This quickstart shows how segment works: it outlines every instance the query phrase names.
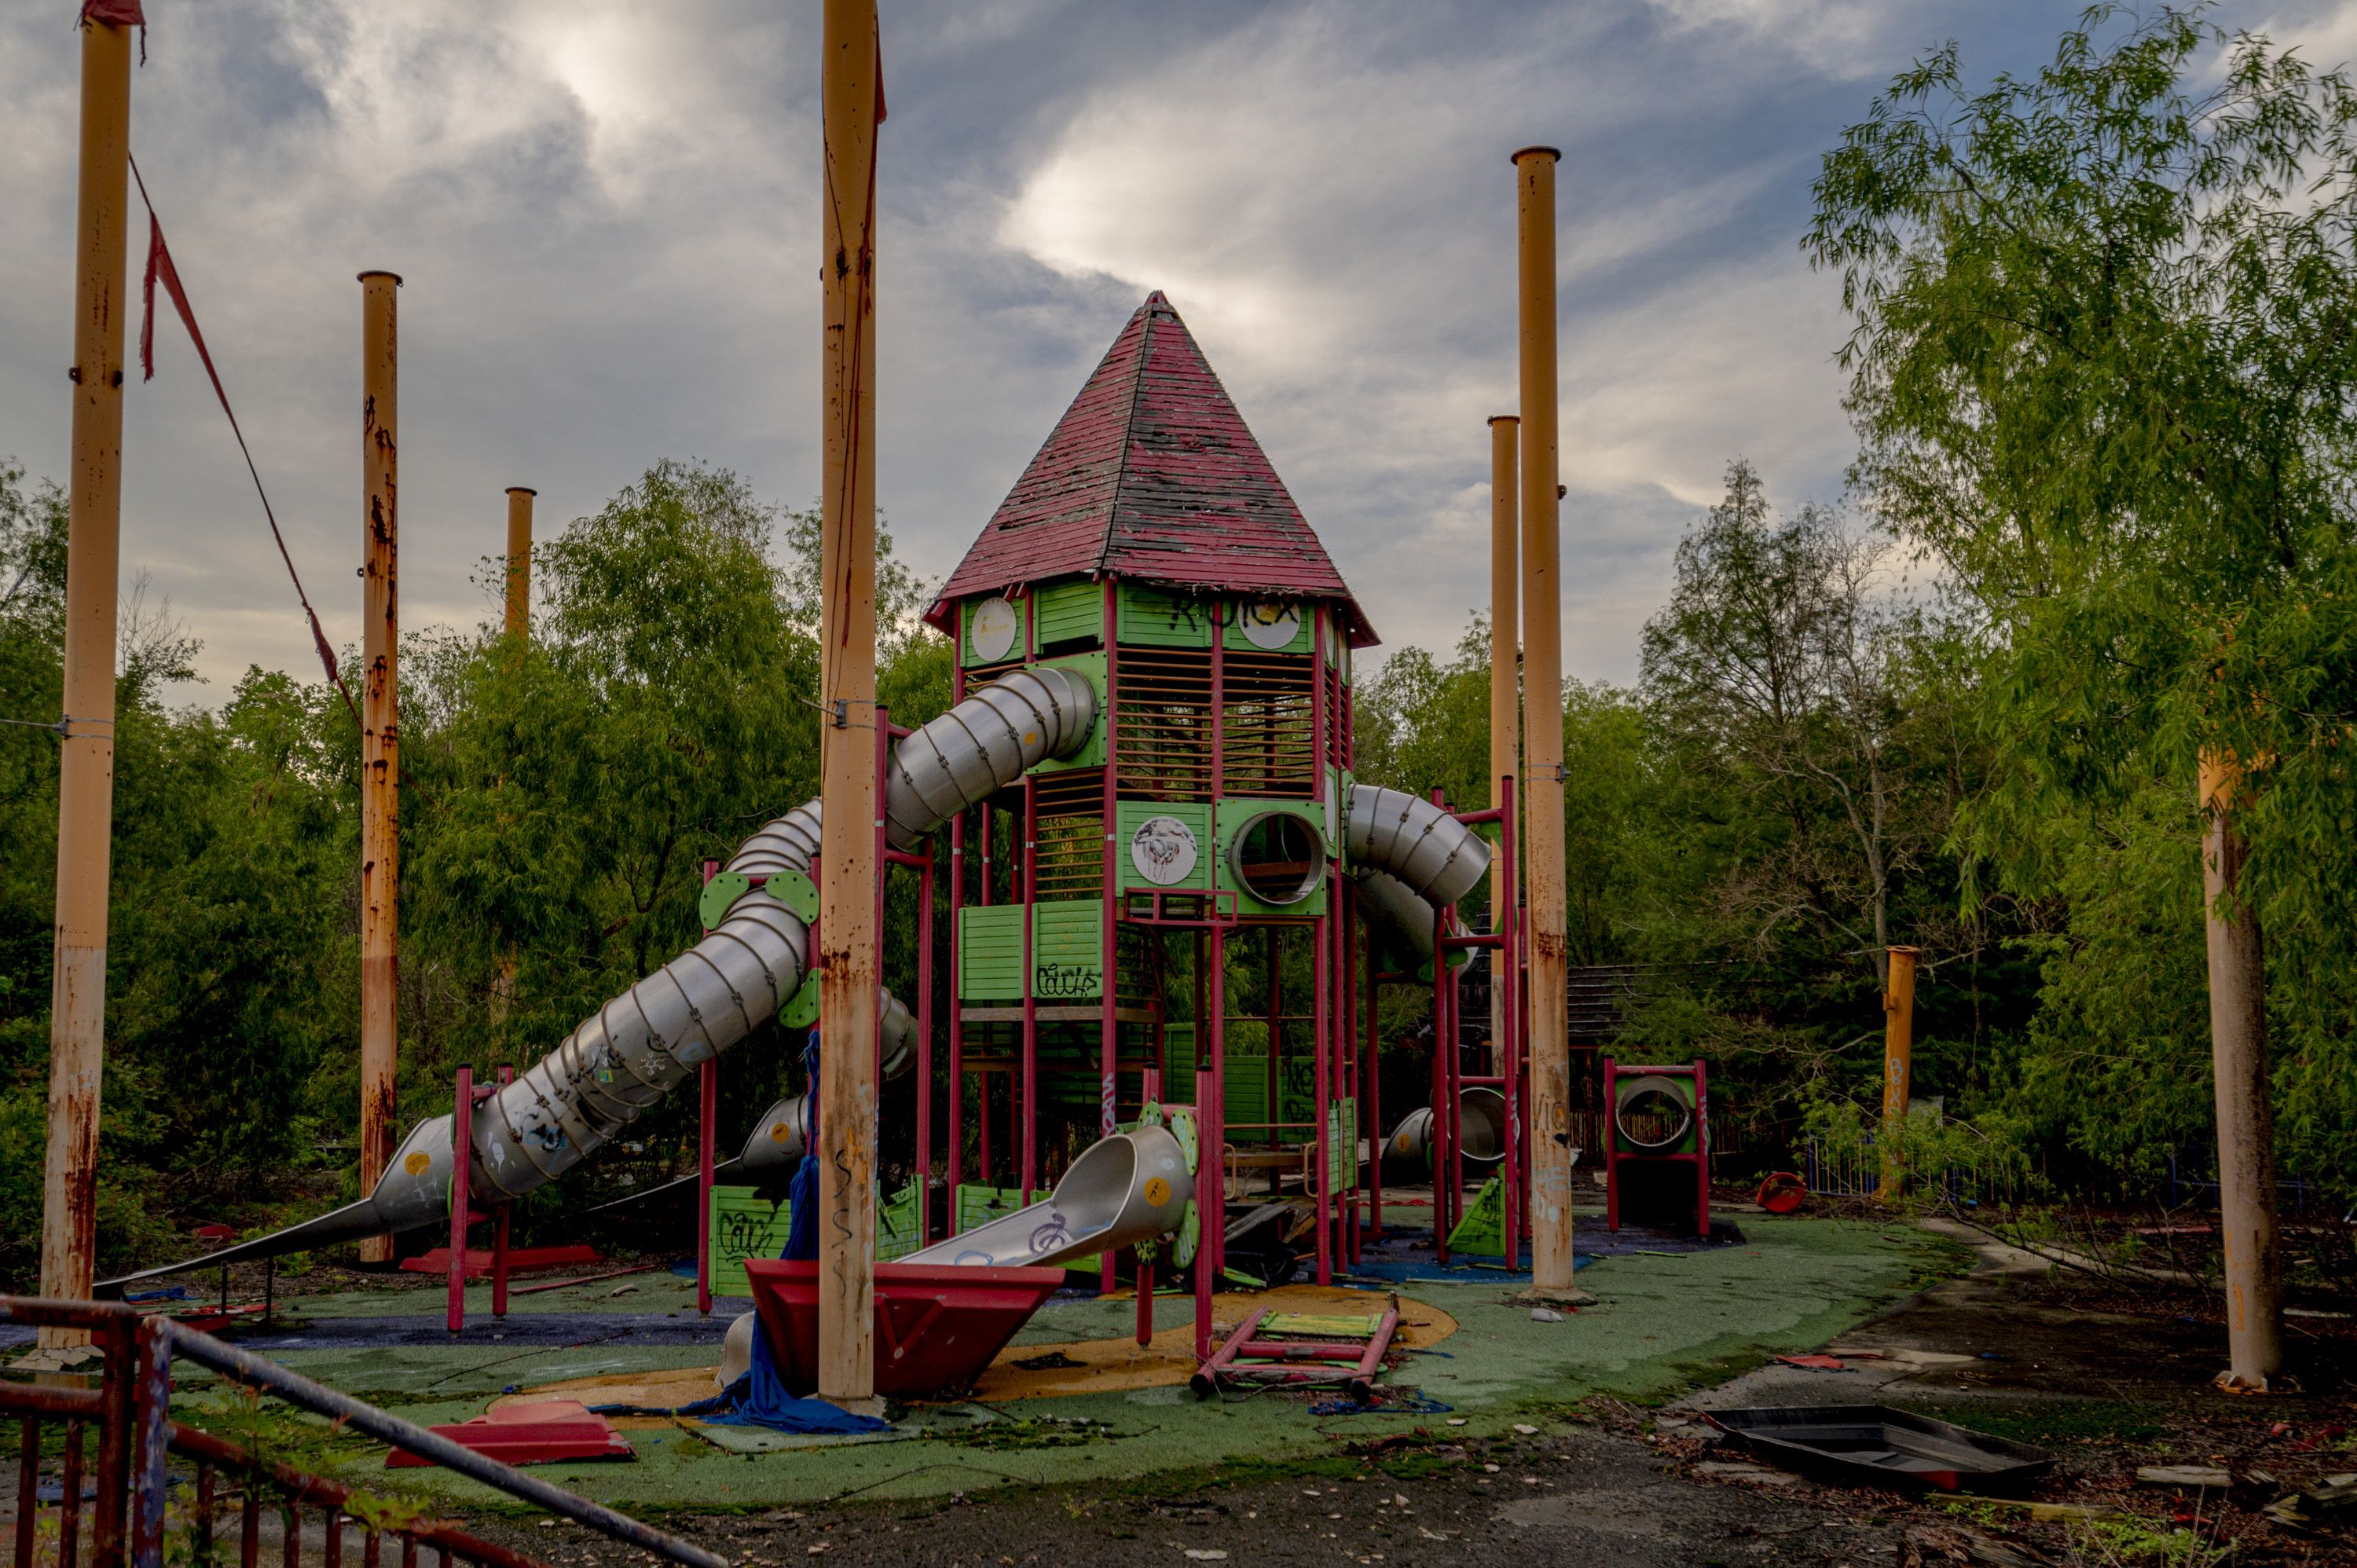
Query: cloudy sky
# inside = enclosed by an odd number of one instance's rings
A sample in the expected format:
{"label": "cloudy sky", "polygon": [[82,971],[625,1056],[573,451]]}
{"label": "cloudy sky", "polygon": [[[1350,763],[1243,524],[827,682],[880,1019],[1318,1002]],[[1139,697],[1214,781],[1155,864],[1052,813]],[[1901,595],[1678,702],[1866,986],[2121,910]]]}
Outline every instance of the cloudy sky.
{"label": "cloudy sky", "polygon": [[[1737,454],[1760,465],[1779,502],[1834,497],[1850,446],[1831,355],[1843,331],[1833,280],[1809,274],[1797,251],[1817,156],[1921,48],[1954,36],[1975,77],[2035,67],[2080,0],[884,0],[884,58],[891,110],[880,170],[881,499],[908,559],[944,576],[1146,292],[1168,291],[1390,645],[1446,646],[1486,597],[1487,415],[1514,409],[1512,148],[1558,145],[1567,670],[1588,679],[1631,680],[1638,628],[1663,595],[1672,548]],[[331,639],[359,630],[359,269],[402,273],[403,595],[406,625],[480,619],[479,558],[500,546],[508,484],[537,486],[543,532],[591,510],[657,458],[694,456],[739,470],[770,499],[802,505],[817,491],[817,0],[150,0],[149,60],[135,77],[133,145]],[[218,701],[248,663],[309,671],[307,640],[230,436],[184,338],[160,325],[157,379],[128,397],[124,557],[204,640],[199,701]],[[8,0],[0,16],[0,448],[42,477],[66,472],[77,73],[72,0]],[[2334,62],[2357,53],[2357,0],[2285,0],[2218,12]]]}

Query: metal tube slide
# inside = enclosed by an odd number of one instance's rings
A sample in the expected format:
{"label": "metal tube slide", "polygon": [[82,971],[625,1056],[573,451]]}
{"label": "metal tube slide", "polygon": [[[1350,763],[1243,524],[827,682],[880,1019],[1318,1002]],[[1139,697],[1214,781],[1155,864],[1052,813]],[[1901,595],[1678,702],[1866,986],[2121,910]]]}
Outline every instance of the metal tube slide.
{"label": "metal tube slide", "polygon": [[1391,873],[1410,892],[1431,905],[1452,905],[1472,891],[1487,875],[1491,855],[1486,841],[1473,829],[1427,800],[1400,790],[1354,784],[1348,796],[1344,847],[1350,864]]}
{"label": "metal tube slide", "polygon": [[[475,1109],[469,1188],[495,1201],[532,1191],[595,1153],[701,1065],[745,1038],[797,993],[809,968],[810,939],[802,920],[778,900],[748,895],[700,942],[584,1020],[559,1047]],[[887,791],[888,839],[910,850],[958,811],[1016,781],[1038,762],[1075,753],[1092,734],[1098,713],[1095,688],[1078,671],[1049,667],[1015,671],[902,739],[890,763]],[[299,1225],[214,1253],[104,1283],[113,1287],[182,1271],[436,1223],[447,1218],[454,1124],[447,1113],[414,1126],[369,1197]],[[815,800],[768,824],[742,844],[726,869],[750,874],[808,872],[820,841],[819,805]],[[914,1026],[905,1007],[886,995],[880,1012],[886,1076],[903,1070],[914,1057]]]}
{"label": "metal tube slide", "polygon": [[1058,1266],[1164,1235],[1180,1226],[1195,1186],[1178,1139],[1163,1125],[1150,1124],[1103,1138],[1077,1158],[1045,1200],[902,1258],[903,1263],[1002,1267]]}

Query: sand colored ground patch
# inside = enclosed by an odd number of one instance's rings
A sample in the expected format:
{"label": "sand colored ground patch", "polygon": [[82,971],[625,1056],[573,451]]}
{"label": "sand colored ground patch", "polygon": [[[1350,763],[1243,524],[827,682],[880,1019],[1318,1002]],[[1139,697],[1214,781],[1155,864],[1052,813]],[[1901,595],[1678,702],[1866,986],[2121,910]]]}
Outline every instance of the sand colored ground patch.
{"label": "sand colored ground patch", "polygon": [[[716,1395],[716,1362],[712,1366],[620,1373],[568,1380],[524,1390],[491,1401],[488,1409],[554,1399],[572,1399],[590,1407],[619,1404],[659,1410],[674,1409]],[[673,1421],[668,1416],[617,1416],[608,1418],[617,1430],[640,1430],[670,1426]]]}
{"label": "sand colored ground patch", "polygon": [[[1117,1392],[1185,1384],[1198,1368],[1192,1324],[1161,1328],[1144,1348],[1132,1337],[1009,1345],[980,1379],[972,1397],[987,1403]],[[491,1405],[571,1398],[589,1406],[621,1404],[667,1410],[711,1397],[717,1391],[714,1366],[578,1378],[533,1387],[491,1402]],[[1364,1315],[1383,1310],[1385,1298],[1368,1292],[1303,1284],[1251,1294],[1222,1294],[1214,1297],[1214,1326],[1222,1336],[1254,1311]],[[1394,1344],[1412,1349],[1434,1345],[1458,1332],[1458,1323],[1448,1312],[1404,1295],[1399,1301],[1403,1320]],[[1060,1354],[1082,1366],[1028,1370],[1013,1363]],[[612,1417],[619,1431],[668,1425],[670,1417]]]}
{"label": "sand colored ground patch", "polygon": [[[1198,1369],[1193,1326],[1190,1323],[1160,1329],[1144,1348],[1129,1338],[1013,1346],[1001,1354],[977,1382],[973,1398],[986,1402],[1067,1397],[1185,1384]],[[1340,1313],[1361,1316],[1384,1309],[1386,1298],[1365,1291],[1290,1284],[1264,1293],[1216,1294],[1213,1301],[1215,1331],[1222,1336],[1255,1309],[1296,1313]],[[1455,1318],[1429,1304],[1401,1296],[1402,1325],[1393,1342],[1399,1347],[1415,1348],[1436,1344],[1458,1331]],[[1082,1367],[1026,1370],[1013,1362],[1049,1356],[1059,1351]]]}

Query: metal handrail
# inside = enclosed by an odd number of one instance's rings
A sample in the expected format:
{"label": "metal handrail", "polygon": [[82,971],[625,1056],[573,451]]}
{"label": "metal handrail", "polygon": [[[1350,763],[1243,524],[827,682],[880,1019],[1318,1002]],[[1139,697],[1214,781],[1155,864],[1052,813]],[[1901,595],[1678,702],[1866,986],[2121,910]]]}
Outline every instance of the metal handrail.
{"label": "metal handrail", "polygon": [[730,1568],[728,1559],[562,1488],[223,1341],[159,1317],[141,1325],[143,1344],[154,1347],[143,1369],[148,1380],[138,1459],[143,1515],[135,1530],[140,1568],[160,1568],[160,1550],[150,1559],[144,1549],[160,1543],[166,1478],[169,1358],[179,1355],[249,1386],[263,1389],[289,1403],[337,1422],[532,1504],[690,1568]]}
{"label": "metal handrail", "polygon": [[[544,1481],[159,1314],[149,1316],[124,1304],[0,1296],[0,1321],[87,1332],[105,1351],[104,1378],[98,1390],[76,1390],[0,1382],[0,1410],[24,1418],[25,1436],[16,1552],[20,1565],[29,1564],[33,1520],[29,1490],[38,1455],[37,1423],[45,1419],[68,1422],[68,1489],[59,1516],[64,1541],[79,1531],[82,1426],[98,1431],[91,1546],[93,1568],[163,1568],[168,1453],[195,1459],[208,1483],[211,1468],[231,1466],[285,1492],[292,1501],[329,1507],[328,1563],[339,1562],[337,1515],[352,1493],[339,1484],[298,1472],[170,1419],[171,1361],[179,1355],[239,1382],[448,1468],[490,1487],[688,1568],[728,1568],[727,1559]],[[535,1568],[535,1559],[447,1525],[423,1522],[393,1533],[494,1568]],[[210,1533],[209,1508],[199,1527]]]}

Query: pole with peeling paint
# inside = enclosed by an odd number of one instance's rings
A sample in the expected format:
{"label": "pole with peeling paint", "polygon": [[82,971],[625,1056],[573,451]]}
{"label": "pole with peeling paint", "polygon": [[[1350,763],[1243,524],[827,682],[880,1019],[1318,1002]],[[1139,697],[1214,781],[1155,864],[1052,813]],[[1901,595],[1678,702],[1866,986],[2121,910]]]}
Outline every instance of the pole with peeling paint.
{"label": "pole with peeling paint", "polygon": [[2218,1381],[2230,1388],[2265,1391],[2282,1370],[2281,1311],[2282,1282],[2276,1216],[2276,1175],[2266,1017],[2263,939],[2256,910],[2242,897],[2241,880],[2248,850],[2231,817],[2247,800],[2243,768],[2231,757],[2212,750],[2200,758],[2199,792],[2205,821],[2203,860],[2206,935],[2216,1109],[2221,1221],[2230,1365]]}
{"label": "pole with peeling paint", "polygon": [[[70,428],[68,564],[49,1073],[40,1286],[43,1296],[86,1300],[92,1279],[109,908],[126,269],[130,27],[84,20],[82,29],[76,277]],[[88,1343],[87,1332],[44,1327],[40,1343],[58,1348]]]}
{"label": "pole with peeling paint", "polygon": [[[373,1191],[394,1146],[395,1125],[398,843],[397,520],[398,456],[396,274],[371,270],[358,275],[363,290],[363,650],[365,665],[362,725],[361,833],[361,1189]],[[380,1235],[361,1242],[362,1262],[381,1265],[393,1261],[393,1238]]]}
{"label": "pole with peeling paint", "polygon": [[534,489],[516,485],[508,489],[505,602],[505,634],[512,638],[528,638],[530,630],[530,582]]}
{"label": "pole with peeling paint", "polygon": [[849,1407],[875,1406],[873,1346],[878,960],[876,924],[878,811],[875,683],[875,317],[873,226],[880,83],[876,0],[824,0],[822,40],[823,399],[822,734],[820,1200],[818,1309],[819,1396]]}
{"label": "pole with peeling paint", "polygon": [[[1521,586],[1517,528],[1517,416],[1493,415],[1488,422],[1491,438],[1491,802],[1493,808],[1507,798],[1508,779],[1517,775],[1520,741],[1520,637],[1518,606]],[[1491,951],[1491,1015],[1492,1071],[1512,1070],[1505,1056],[1512,1021],[1506,1014],[1509,988],[1501,980],[1503,967],[1520,961],[1517,950]],[[1517,890],[1507,883],[1503,856],[1493,859],[1491,888],[1492,929],[1506,929],[1503,912],[1512,909]]]}
{"label": "pole with peeling paint", "polygon": [[1887,974],[1884,1004],[1886,1015],[1886,1045],[1881,1124],[1881,1176],[1878,1197],[1889,1202],[1900,1195],[1904,1176],[1900,1149],[1911,1094],[1911,1026],[1918,949],[1894,945],[1887,950]]}
{"label": "pole with peeling paint", "polygon": [[1534,1289],[1573,1290],[1571,1075],[1567,1034],[1567,940],[1562,739],[1555,174],[1560,153],[1550,147],[1526,147],[1512,155],[1517,184],[1522,554],[1525,722],[1523,784],[1530,1014],[1533,1251]]}

